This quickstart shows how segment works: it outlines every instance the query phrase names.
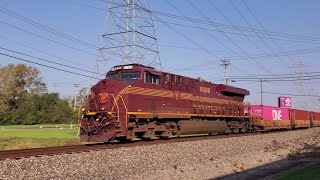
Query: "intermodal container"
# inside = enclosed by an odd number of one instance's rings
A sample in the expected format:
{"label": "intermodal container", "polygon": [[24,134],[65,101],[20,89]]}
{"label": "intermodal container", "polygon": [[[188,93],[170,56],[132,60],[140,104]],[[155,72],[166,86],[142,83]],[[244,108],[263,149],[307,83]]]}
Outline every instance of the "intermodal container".
{"label": "intermodal container", "polygon": [[251,114],[251,115],[260,117],[261,118],[264,120],[289,120],[289,109],[287,108],[282,108],[270,106],[260,105],[254,105],[249,107]]}
{"label": "intermodal container", "polygon": [[311,112],[313,115],[313,126],[317,126],[316,127],[320,126],[320,113],[318,112]]}
{"label": "intermodal container", "polygon": [[320,113],[318,112],[313,112],[313,120],[315,120],[320,121]]}
{"label": "intermodal container", "polygon": [[289,111],[291,111],[290,113],[292,117],[292,119],[297,120],[309,120],[309,111],[300,110],[296,109],[292,109]]}

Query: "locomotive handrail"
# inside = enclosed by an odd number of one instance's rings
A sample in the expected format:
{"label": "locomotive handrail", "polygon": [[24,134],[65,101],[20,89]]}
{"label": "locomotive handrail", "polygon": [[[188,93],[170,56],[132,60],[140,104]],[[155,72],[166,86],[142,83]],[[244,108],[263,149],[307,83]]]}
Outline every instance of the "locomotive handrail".
{"label": "locomotive handrail", "polygon": [[114,94],[110,94],[113,96],[114,100],[114,104],[112,108],[112,112],[114,108],[114,106],[115,104],[118,110],[118,114],[117,112],[118,116],[117,114],[117,120],[119,123],[119,111],[120,113],[119,106],[118,105],[115,97]]}
{"label": "locomotive handrail", "polygon": [[128,110],[124,101],[123,97],[121,95],[119,96],[122,101],[123,104],[125,108],[126,116],[126,127],[128,127],[128,113],[127,115],[128,111]]}

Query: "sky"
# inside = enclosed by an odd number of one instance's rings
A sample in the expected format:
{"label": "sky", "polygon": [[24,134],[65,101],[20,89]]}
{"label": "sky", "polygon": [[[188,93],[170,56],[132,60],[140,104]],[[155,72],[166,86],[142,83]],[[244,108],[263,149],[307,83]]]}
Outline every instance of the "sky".
{"label": "sky", "polygon": [[[229,85],[248,89],[251,94],[244,100],[256,104],[261,104],[261,83],[263,91],[263,105],[277,106],[277,96],[291,96],[293,100],[293,107],[303,109],[320,110],[320,87],[319,72],[320,63],[319,59],[320,51],[320,1],[314,0],[225,0],[151,0],[150,4],[153,11],[155,31],[158,42],[162,70],[195,78],[200,77],[213,83],[224,83],[224,67],[220,66],[222,59],[227,58],[232,64],[228,67]],[[108,26],[107,15],[110,0],[62,0],[0,0],[0,54],[0,65],[24,63],[40,70],[49,92],[59,92],[62,97],[71,96],[75,93],[74,84],[80,84],[80,87],[89,87],[97,82],[94,74],[98,58],[98,48],[104,45],[101,36],[106,30]],[[60,69],[77,73],[77,75],[48,68],[3,55],[4,54],[20,58]],[[27,18],[32,21],[44,25],[60,35],[55,34],[38,26],[26,21],[22,17]],[[308,76],[307,80],[285,78],[299,75]],[[101,70],[106,73],[114,63],[106,63]],[[38,59],[15,53],[13,51],[34,56]],[[168,14],[180,17],[176,18],[168,17]]]}

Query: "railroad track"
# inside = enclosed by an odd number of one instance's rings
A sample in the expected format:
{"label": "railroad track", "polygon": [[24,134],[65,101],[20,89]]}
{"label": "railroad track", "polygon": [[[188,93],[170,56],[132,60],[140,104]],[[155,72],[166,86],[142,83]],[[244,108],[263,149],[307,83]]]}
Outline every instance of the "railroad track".
{"label": "railroad track", "polygon": [[[228,138],[235,137],[250,136],[257,135],[261,135],[261,133],[250,133],[246,134],[242,134],[222,135],[213,135],[193,136],[174,138],[164,139],[160,139],[145,141],[138,141],[140,140],[129,142],[130,143],[113,142],[105,144],[106,143],[100,144],[85,144],[65,146],[49,147],[38,148],[26,149],[12,150],[0,151],[0,160],[7,159],[16,159],[32,157],[36,157],[48,155],[67,154],[77,153],[82,152],[86,152],[98,150],[108,149],[112,149],[124,147],[130,147],[146,145],[158,144],[178,142],[194,141],[214,139]],[[267,132],[270,133],[279,133],[278,131],[276,132]]]}

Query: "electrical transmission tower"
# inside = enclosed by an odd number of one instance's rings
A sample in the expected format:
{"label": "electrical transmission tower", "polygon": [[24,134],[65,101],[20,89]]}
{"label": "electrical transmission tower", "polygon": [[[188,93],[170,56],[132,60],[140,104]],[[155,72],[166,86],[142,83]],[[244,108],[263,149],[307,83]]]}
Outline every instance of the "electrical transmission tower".
{"label": "electrical transmission tower", "polygon": [[[303,77],[304,75],[305,77],[305,67],[307,67],[301,59],[294,67],[296,68],[296,72],[295,72],[298,76],[298,80],[296,84],[299,95],[305,96],[306,94],[305,89],[306,83]],[[306,97],[302,97],[298,103],[301,104],[301,108],[304,109],[308,109],[307,104],[307,102]]]}
{"label": "electrical transmission tower", "polygon": [[101,56],[97,62],[97,68],[98,70],[105,67],[106,65],[110,67],[115,65],[132,63],[136,63],[154,67],[158,69],[162,70],[157,40],[152,15],[152,13],[149,0],[116,0],[112,1],[106,1],[109,5],[106,20],[106,28],[105,32],[102,36],[102,45],[99,51]]}
{"label": "electrical transmission tower", "polygon": [[224,66],[225,72],[225,84],[228,85],[228,80],[229,82],[228,75],[228,66],[231,64],[229,60],[225,58],[224,59],[220,61],[223,63],[219,65],[222,66]]}

